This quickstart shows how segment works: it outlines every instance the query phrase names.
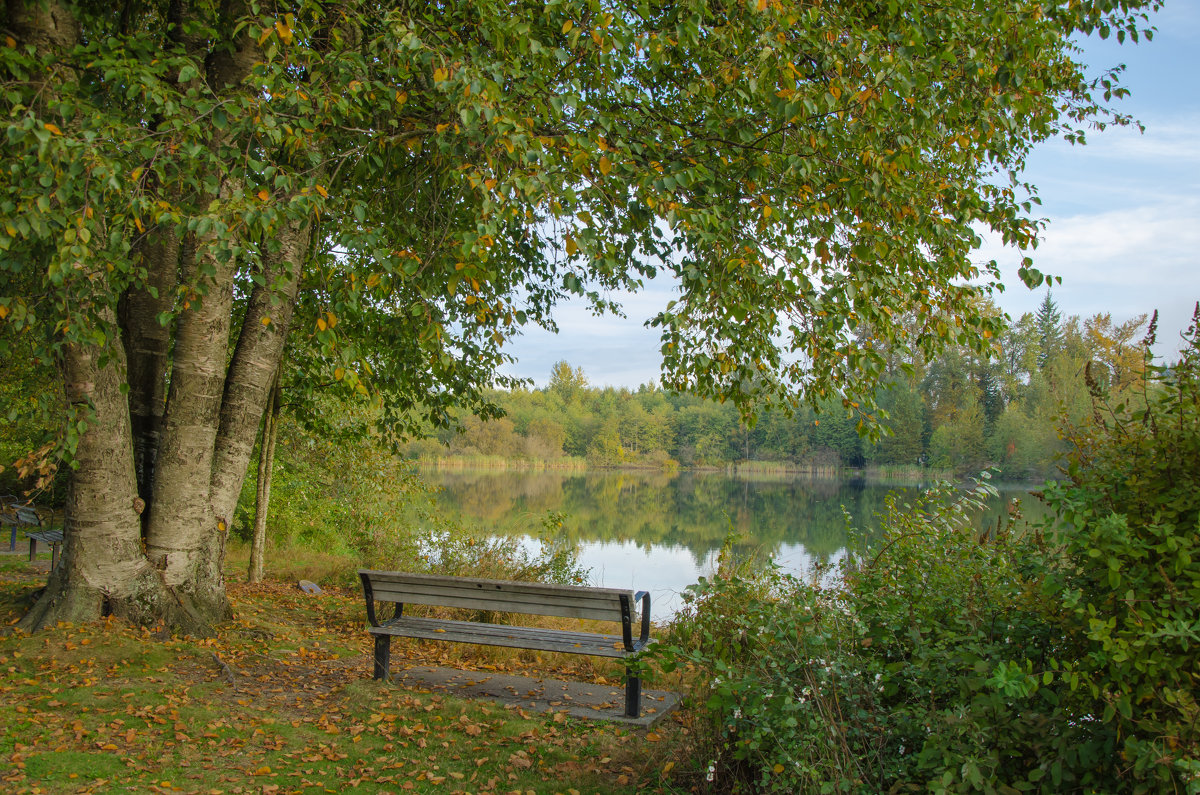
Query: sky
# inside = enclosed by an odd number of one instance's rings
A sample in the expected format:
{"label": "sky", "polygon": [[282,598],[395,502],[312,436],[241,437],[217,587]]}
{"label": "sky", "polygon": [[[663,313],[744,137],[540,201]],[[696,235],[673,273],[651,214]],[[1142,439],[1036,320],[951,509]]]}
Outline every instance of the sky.
{"label": "sky", "polygon": [[[1146,128],[1113,128],[1089,134],[1086,147],[1050,140],[1032,153],[1023,178],[1037,186],[1042,205],[1035,211],[1049,222],[1037,250],[1030,253],[1038,270],[1062,278],[1051,294],[1064,316],[1110,313],[1116,323],[1159,310],[1159,356],[1177,351],[1179,334],[1189,325],[1200,287],[1200,0],[1168,0],[1151,21],[1157,29],[1152,41],[1120,44],[1095,37],[1082,41],[1082,59],[1092,75],[1121,63],[1127,65],[1121,81],[1133,93],[1114,107],[1137,118]],[[659,341],[657,333],[643,325],[672,298],[672,283],[659,278],[637,295],[617,295],[627,317],[593,317],[578,303],[565,304],[556,312],[559,334],[530,329],[508,348],[518,361],[505,371],[545,386],[554,363],[563,360],[583,370],[592,386],[633,387],[659,379]],[[1014,319],[1037,308],[1046,290],[1028,291],[1016,276],[1022,253],[987,240],[976,256],[981,263],[994,258],[1001,266],[1005,290],[996,301]]]}

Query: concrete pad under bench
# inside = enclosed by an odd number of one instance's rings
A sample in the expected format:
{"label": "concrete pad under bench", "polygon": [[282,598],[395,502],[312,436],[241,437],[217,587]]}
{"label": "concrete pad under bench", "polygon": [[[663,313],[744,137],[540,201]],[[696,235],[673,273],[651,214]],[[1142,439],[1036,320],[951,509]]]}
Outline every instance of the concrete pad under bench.
{"label": "concrete pad under bench", "polygon": [[414,666],[391,674],[391,681],[408,689],[434,693],[442,693],[466,699],[481,699],[493,701],[534,714],[565,712],[571,717],[590,720],[604,720],[648,728],[679,705],[680,695],[667,691],[643,690],[640,714],[636,719],[624,715],[624,685],[600,685],[582,682],[481,671],[472,671],[430,666]]}

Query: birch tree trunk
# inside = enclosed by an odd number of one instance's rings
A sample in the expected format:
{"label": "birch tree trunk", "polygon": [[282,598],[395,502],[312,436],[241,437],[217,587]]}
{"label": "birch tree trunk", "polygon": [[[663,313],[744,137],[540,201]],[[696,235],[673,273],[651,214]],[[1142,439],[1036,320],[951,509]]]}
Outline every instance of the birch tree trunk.
{"label": "birch tree trunk", "polygon": [[264,418],[262,438],[259,455],[255,513],[248,573],[248,581],[252,583],[262,582],[264,574],[264,558],[266,538],[266,527],[270,501],[270,496],[281,399],[281,389],[278,373]]}

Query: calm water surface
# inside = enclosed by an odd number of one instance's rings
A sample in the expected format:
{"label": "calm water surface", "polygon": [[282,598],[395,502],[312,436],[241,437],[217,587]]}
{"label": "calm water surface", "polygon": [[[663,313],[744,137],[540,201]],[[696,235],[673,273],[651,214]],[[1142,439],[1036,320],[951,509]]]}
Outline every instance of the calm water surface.
{"label": "calm water surface", "polygon": [[[785,570],[801,576],[810,574],[817,563],[834,563],[846,553],[849,526],[871,536],[888,492],[919,488],[850,480],[821,480],[798,476],[744,477],[720,473],[613,471],[578,473],[544,472],[471,472],[427,472],[424,477],[444,487],[441,503],[453,513],[498,535],[527,535],[549,513],[563,514],[565,540],[577,546],[581,565],[590,571],[591,584],[650,591],[654,619],[665,619],[680,606],[679,596],[687,586],[712,573],[721,547],[730,539],[736,557],[761,560],[772,558]],[[1001,496],[979,522],[994,524],[1008,499],[1021,498],[1025,515],[1035,514],[1040,506],[1027,496],[1026,487],[1000,485]],[[538,540],[526,536],[526,543],[535,546]]]}

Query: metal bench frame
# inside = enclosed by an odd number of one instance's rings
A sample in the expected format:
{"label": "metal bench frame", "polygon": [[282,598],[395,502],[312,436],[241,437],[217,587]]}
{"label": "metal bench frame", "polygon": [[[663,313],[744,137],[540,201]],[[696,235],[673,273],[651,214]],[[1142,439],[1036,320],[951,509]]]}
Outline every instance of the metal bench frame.
{"label": "metal bench frame", "polygon": [[[649,638],[650,597],[649,592],[445,576],[359,569],[371,633],[375,637],[373,678],[380,681],[389,678],[391,637],[398,636],[628,659],[654,641]],[[617,622],[622,626],[620,635],[407,616],[403,614],[404,603],[459,608],[479,611],[539,615]],[[640,717],[641,683],[627,660],[625,678],[625,716]],[[396,612],[389,620],[378,619],[374,602],[394,602]],[[640,603],[639,637],[633,636],[635,603]]]}

